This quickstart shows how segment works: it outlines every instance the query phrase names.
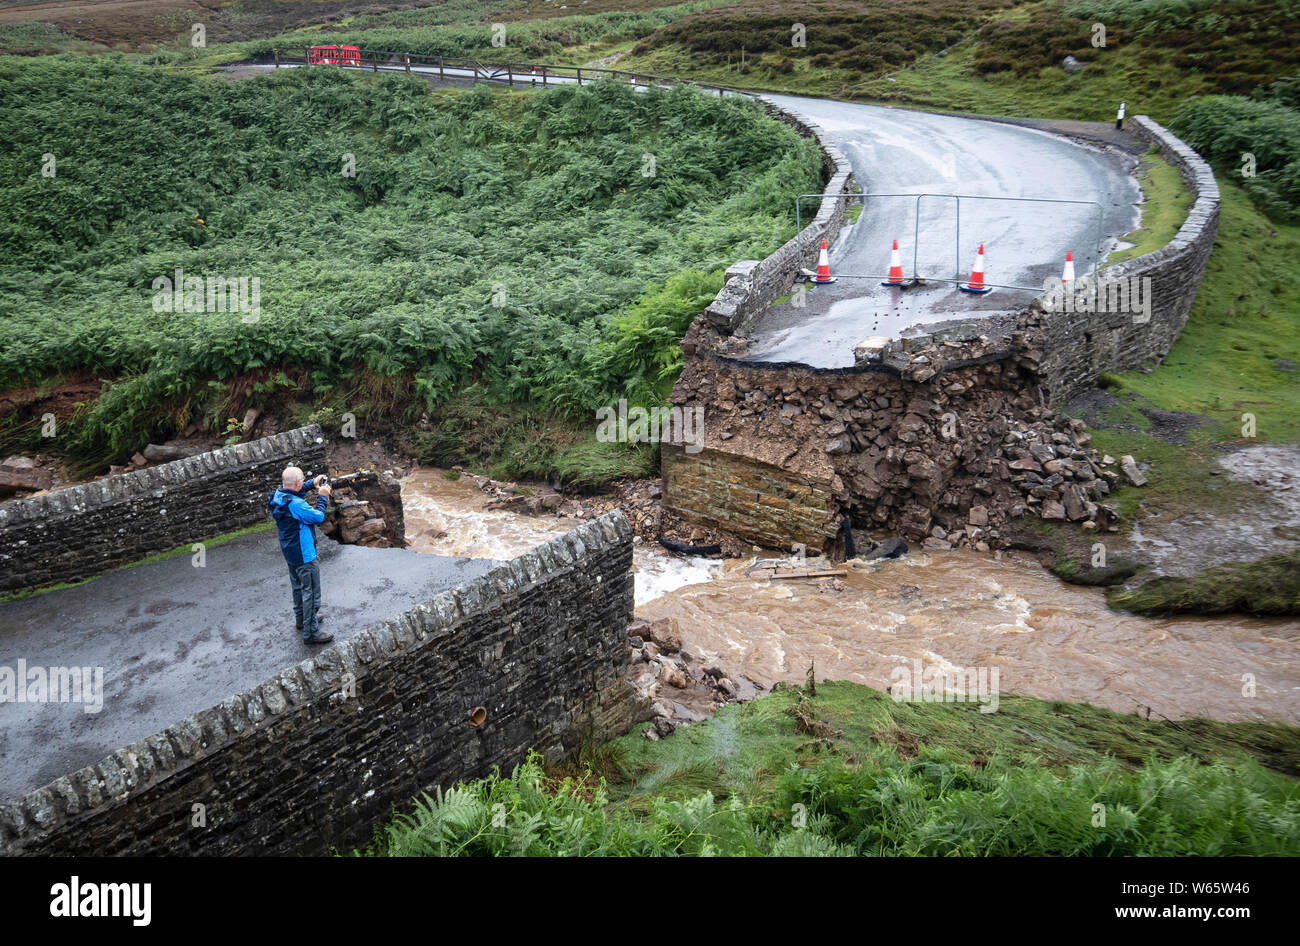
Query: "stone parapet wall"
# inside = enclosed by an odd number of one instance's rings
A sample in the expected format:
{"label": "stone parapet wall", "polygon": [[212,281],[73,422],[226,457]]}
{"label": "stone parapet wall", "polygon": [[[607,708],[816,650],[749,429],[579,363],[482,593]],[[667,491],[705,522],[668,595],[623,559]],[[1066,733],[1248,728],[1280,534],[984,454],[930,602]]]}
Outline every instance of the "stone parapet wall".
{"label": "stone parapet wall", "polygon": [[663,444],[663,473],[666,493],[672,497],[671,510],[689,514],[693,520],[721,528],[748,541],[767,546],[803,543],[810,549],[819,550],[835,535],[838,524],[834,519],[833,472],[829,465],[816,473],[801,474],[725,449],[725,443],[691,456],[679,445]]}
{"label": "stone parapet wall", "polygon": [[0,808],[0,846],[6,853],[43,855],[322,854],[368,843],[375,824],[431,787],[487,775],[498,765],[508,772],[533,747],[554,761],[573,751],[583,737],[602,739],[623,733],[632,724],[636,706],[625,676],[632,658],[625,634],[633,615],[632,529],[618,511],[583,525],[459,587],[419,604],[396,619],[366,629],[265,681]]}
{"label": "stone parapet wall", "polygon": [[266,498],[280,482],[282,470],[289,465],[324,468],[325,447],[319,426],[314,425],[147,468],[0,504],[0,593],[92,577],[106,570],[266,520]]}
{"label": "stone parapet wall", "polygon": [[849,199],[843,195],[849,192],[852,179],[852,169],[845,155],[831,143],[825,132],[818,126],[781,108],[765,98],[759,97],[771,115],[817,141],[823,157],[823,196],[811,221],[797,234],[764,260],[740,260],[726,271],[724,286],[701,317],[723,336],[742,330],[747,322],[792,288],[801,268],[810,268],[815,264],[821,240],[825,239],[829,245],[839,236]]}
{"label": "stone parapet wall", "polygon": [[1162,156],[1180,172],[1193,196],[1193,204],[1175,238],[1158,250],[1099,270],[1101,281],[1139,281],[1150,278],[1150,312],[1054,311],[1045,313],[1043,374],[1051,405],[1062,406],[1091,386],[1102,372],[1134,370],[1145,362],[1161,359],[1173,346],[1187,320],[1216,237],[1221,194],[1211,168],[1196,152],[1149,117],[1138,115],[1127,126],[1133,135],[1158,147]]}

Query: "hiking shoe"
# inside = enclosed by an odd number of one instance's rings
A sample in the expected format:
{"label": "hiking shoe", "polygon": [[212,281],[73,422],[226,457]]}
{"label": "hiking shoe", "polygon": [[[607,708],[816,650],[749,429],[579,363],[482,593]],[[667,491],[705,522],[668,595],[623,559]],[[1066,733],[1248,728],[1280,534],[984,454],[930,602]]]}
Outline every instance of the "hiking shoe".
{"label": "hiking shoe", "polygon": [[307,644],[323,644],[332,640],[333,636],[330,632],[319,632],[303,641]]}
{"label": "hiking shoe", "polygon": [[[304,629],[301,621],[296,622],[296,630],[300,632]],[[321,619],[318,613],[317,620],[318,626],[322,621],[322,617]]]}

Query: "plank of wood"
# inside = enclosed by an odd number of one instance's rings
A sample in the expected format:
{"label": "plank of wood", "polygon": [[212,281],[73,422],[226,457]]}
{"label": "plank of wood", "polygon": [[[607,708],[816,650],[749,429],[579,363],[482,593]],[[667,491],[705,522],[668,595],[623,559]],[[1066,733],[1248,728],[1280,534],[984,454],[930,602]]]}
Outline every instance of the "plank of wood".
{"label": "plank of wood", "polygon": [[[808,568],[804,569],[776,570],[763,570],[754,573],[752,577],[764,577],[772,579],[801,578],[835,577],[848,575],[846,569],[816,569]],[[767,574],[762,574],[763,571],[767,571]]]}

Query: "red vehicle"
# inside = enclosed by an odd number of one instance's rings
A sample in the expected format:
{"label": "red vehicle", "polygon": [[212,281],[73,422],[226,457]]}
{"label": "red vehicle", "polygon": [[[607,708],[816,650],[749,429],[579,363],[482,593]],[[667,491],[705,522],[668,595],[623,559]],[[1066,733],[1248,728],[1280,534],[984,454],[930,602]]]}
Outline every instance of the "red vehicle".
{"label": "red vehicle", "polygon": [[335,46],[331,45],[312,46],[309,51],[309,64],[325,64],[360,67],[360,54],[359,47],[354,45]]}

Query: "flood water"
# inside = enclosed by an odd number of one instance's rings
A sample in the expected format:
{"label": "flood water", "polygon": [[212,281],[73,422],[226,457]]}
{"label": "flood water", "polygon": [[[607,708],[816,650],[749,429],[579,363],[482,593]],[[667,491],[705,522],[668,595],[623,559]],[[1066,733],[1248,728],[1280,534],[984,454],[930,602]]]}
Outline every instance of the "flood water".
{"label": "flood water", "polygon": [[[486,511],[482,508],[489,495],[476,487],[469,476],[450,481],[440,469],[416,468],[401,483],[407,542],[412,549],[425,553],[508,560],[580,525],[584,520],[544,515],[535,517],[504,511]],[[723,562],[699,557],[690,558],[659,553],[638,546],[634,551],[635,601],[637,607],[685,585],[706,581],[723,571]],[[438,532],[446,532],[442,538],[435,537]]]}
{"label": "flood water", "polygon": [[[1300,621],[1240,617],[1152,619],[1109,611],[1102,590],[1065,585],[1032,560],[1010,554],[997,557],[967,550],[939,553],[914,552],[897,561],[849,562],[843,579],[773,580],[746,576],[754,560],[715,561],[680,558],[639,546],[634,554],[637,616],[674,619],[686,650],[767,687],[779,680],[802,682],[812,661],[818,678],[845,679],[884,689],[896,668],[920,665],[948,672],[998,668],[1000,692],[1091,704],[1157,717],[1300,722]],[[436,470],[418,469],[402,482],[408,541],[418,551],[506,559],[578,525],[578,520],[482,511],[486,495],[467,478],[452,482]]]}

